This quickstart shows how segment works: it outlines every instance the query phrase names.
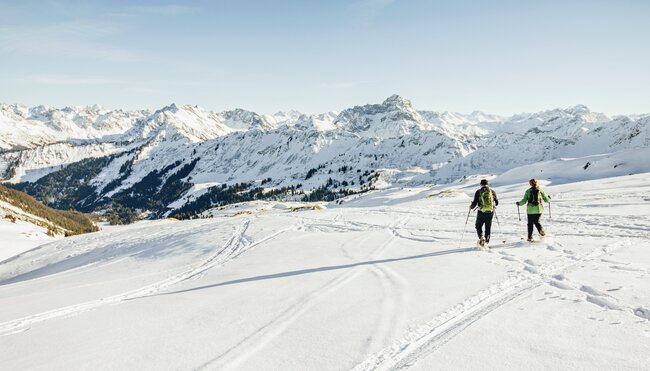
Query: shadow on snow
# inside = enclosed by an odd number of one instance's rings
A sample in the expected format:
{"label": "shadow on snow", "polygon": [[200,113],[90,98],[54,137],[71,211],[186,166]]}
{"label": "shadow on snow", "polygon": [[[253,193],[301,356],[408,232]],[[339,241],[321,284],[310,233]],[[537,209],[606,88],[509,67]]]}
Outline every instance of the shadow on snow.
{"label": "shadow on snow", "polygon": [[157,294],[152,296],[179,294],[188,292],[237,284],[249,282],[261,281],[308,274],[322,272],[352,268],[360,266],[379,264],[425,258],[450,254],[467,252],[477,250],[474,248],[465,248],[461,249],[453,249],[416,255],[397,258],[391,258],[359,262],[347,264],[339,265],[326,266],[278,273],[244,278],[191,288],[163,293]]}

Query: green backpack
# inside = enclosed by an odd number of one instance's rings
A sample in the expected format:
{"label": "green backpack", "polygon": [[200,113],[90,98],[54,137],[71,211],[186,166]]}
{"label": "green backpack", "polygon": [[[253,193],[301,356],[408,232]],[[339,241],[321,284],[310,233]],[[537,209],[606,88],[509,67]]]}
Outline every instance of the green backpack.
{"label": "green backpack", "polygon": [[493,195],[491,189],[488,187],[484,187],[481,191],[479,197],[479,203],[480,211],[483,212],[493,212],[494,210],[494,206]]}

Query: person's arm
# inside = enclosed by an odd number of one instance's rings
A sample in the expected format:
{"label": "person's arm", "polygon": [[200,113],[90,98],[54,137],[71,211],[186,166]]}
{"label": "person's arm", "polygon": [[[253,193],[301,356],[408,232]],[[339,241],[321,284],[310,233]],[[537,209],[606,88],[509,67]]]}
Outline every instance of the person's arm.
{"label": "person's arm", "polygon": [[528,202],[530,190],[529,188],[525,193],[523,199],[517,203],[518,205],[522,206],[527,204]]}
{"label": "person's arm", "polygon": [[492,193],[495,206],[498,206],[499,203],[496,192],[493,190],[492,189]]}
{"label": "person's arm", "polygon": [[551,198],[550,196],[546,194],[543,190],[540,190],[540,193],[542,198],[544,202],[549,203]]}
{"label": "person's arm", "polygon": [[479,201],[479,193],[478,189],[475,193],[473,202],[471,203],[470,208],[471,209],[473,209],[478,205]]}

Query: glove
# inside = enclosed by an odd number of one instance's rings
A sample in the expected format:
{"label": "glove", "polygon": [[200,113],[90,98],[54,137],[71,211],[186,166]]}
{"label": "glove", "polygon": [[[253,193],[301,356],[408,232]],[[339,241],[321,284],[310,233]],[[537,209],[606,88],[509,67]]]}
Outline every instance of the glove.
{"label": "glove", "polygon": [[517,204],[515,205],[520,206],[520,203],[518,202],[515,203]]}

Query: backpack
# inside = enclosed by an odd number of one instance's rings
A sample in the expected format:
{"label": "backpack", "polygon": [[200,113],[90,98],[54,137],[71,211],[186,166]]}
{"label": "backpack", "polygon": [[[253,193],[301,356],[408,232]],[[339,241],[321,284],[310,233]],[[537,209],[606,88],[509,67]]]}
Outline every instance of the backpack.
{"label": "backpack", "polygon": [[489,187],[485,187],[480,191],[479,198],[479,203],[480,211],[483,212],[493,212],[494,210],[494,206],[493,195],[491,190]]}
{"label": "backpack", "polygon": [[540,203],[540,189],[531,188],[530,198],[529,202],[531,205],[538,206]]}

